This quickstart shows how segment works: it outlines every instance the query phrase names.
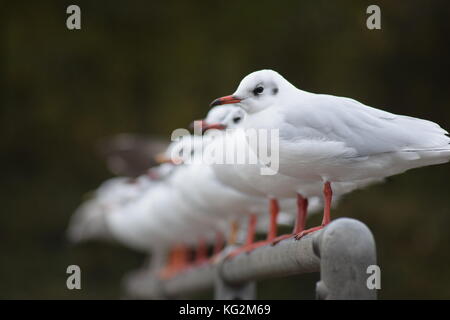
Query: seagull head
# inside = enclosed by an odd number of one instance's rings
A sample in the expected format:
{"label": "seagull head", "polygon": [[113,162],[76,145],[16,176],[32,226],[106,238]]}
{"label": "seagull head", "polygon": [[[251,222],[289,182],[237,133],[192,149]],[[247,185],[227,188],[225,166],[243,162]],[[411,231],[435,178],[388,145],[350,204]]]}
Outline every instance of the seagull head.
{"label": "seagull head", "polygon": [[245,116],[245,112],[238,105],[234,104],[224,104],[212,108],[208,113],[206,118],[202,121],[203,125],[203,131],[211,129],[216,129],[223,130],[229,128],[236,128],[243,120]]}
{"label": "seagull head", "polygon": [[272,70],[260,70],[247,75],[240,83],[236,91],[231,95],[222,97],[215,100],[210,104],[211,107],[228,104],[237,104],[249,114],[255,113],[263,110],[275,104],[291,90],[296,88],[292,85],[278,73]]}
{"label": "seagull head", "polygon": [[221,123],[227,128],[233,129],[239,126],[243,121],[246,115],[245,111],[241,108],[236,105],[232,105],[233,107],[228,109],[226,114]]}
{"label": "seagull head", "polygon": [[191,124],[191,128],[195,128],[196,123],[199,123],[201,125],[202,133],[210,129],[224,130],[226,128],[223,123],[223,120],[227,114],[229,108],[233,108],[240,109],[240,108],[231,104],[221,106],[213,107],[208,113],[206,118],[201,120],[196,120]]}
{"label": "seagull head", "polygon": [[173,165],[182,165],[187,164],[200,163],[202,159],[204,145],[206,145],[211,139],[202,136],[192,135],[183,135],[175,138],[164,153],[159,155],[157,160],[161,163],[165,163]]}

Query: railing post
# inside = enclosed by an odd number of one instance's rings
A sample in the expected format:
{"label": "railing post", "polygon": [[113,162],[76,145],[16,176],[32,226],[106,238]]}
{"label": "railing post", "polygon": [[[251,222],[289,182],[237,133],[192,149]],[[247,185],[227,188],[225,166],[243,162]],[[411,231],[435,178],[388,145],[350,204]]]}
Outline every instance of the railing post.
{"label": "railing post", "polygon": [[252,300],[256,299],[256,283],[253,281],[237,285],[232,285],[225,282],[221,276],[219,270],[221,269],[217,267],[214,282],[214,298],[217,300]]}
{"label": "railing post", "polygon": [[316,254],[320,259],[320,267],[321,279],[316,286],[316,295],[318,299],[376,299],[377,295],[376,289],[369,289],[367,285],[367,279],[371,275],[367,273],[367,268],[371,265],[376,265],[376,253],[375,242],[371,232],[365,224],[353,219],[341,218],[333,221],[321,232],[317,234],[313,241],[313,247]]}
{"label": "railing post", "polygon": [[228,253],[237,248],[237,246],[231,246],[227,247],[221,255],[222,257],[220,262],[216,264],[214,275],[214,281],[213,285],[214,289],[214,300],[252,300],[256,299],[256,281],[247,281],[240,283],[236,284],[232,284],[228,282],[224,279],[222,271],[223,261],[224,258]]}
{"label": "railing post", "polygon": [[163,280],[160,279],[159,275],[159,271],[166,265],[167,255],[165,252],[157,252],[152,255],[151,260],[147,260],[145,265],[140,269],[128,273],[122,280],[122,286],[126,294],[124,298],[131,299],[145,299],[149,297],[148,289],[152,290],[150,296],[153,299],[168,299],[164,292]]}

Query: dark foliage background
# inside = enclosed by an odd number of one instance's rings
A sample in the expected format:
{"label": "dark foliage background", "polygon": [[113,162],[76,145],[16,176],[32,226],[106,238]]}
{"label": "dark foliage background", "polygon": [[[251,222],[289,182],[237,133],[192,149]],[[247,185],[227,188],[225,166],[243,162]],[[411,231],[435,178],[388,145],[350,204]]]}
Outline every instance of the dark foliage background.
{"label": "dark foliage background", "polygon": [[[69,217],[86,192],[110,176],[103,162],[94,154],[94,145],[99,139],[123,132],[169,135],[173,128],[183,127],[205,114],[212,99],[232,92],[242,77],[252,71],[264,68],[275,69],[300,88],[311,91],[347,96],[392,112],[430,119],[450,129],[449,87],[449,2],[444,0],[420,1],[267,1],[78,1],[4,1],[0,4],[1,130],[1,150],[0,280],[0,298],[118,298],[120,279],[123,273],[140,265],[143,257],[118,245],[94,243],[71,248],[66,242],[64,233]],[[441,165],[412,171],[389,179],[387,183],[349,195],[334,212],[334,216],[349,216],[367,223],[375,235],[382,274],[381,298],[450,298],[450,246],[449,165]],[[260,298],[289,298],[312,297],[316,275],[266,281],[260,285]],[[70,291],[65,288],[66,266],[77,263],[82,269],[82,291]],[[82,11],[82,31],[70,31],[65,27],[66,9],[69,4],[78,4]],[[382,11],[382,31],[371,31],[366,28],[366,9],[369,4],[379,4]],[[310,222],[317,223],[320,216]]]}

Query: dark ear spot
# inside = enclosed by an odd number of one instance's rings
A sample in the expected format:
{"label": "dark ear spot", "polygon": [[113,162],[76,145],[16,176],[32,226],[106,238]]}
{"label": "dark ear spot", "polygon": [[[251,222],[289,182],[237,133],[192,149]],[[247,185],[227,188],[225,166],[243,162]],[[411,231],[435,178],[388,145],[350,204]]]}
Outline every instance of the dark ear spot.
{"label": "dark ear spot", "polygon": [[277,88],[273,88],[272,92],[273,92],[274,95],[277,94],[279,89]]}

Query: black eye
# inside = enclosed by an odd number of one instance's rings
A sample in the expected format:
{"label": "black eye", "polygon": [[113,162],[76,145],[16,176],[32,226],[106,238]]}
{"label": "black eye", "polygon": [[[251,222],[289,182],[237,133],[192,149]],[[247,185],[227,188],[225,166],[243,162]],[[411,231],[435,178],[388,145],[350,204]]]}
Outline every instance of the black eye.
{"label": "black eye", "polygon": [[235,117],[234,119],[233,117],[233,122],[236,123],[240,122],[241,121],[241,117]]}
{"label": "black eye", "polygon": [[258,95],[262,93],[264,90],[265,89],[261,86],[256,87],[253,91],[254,95]]}

